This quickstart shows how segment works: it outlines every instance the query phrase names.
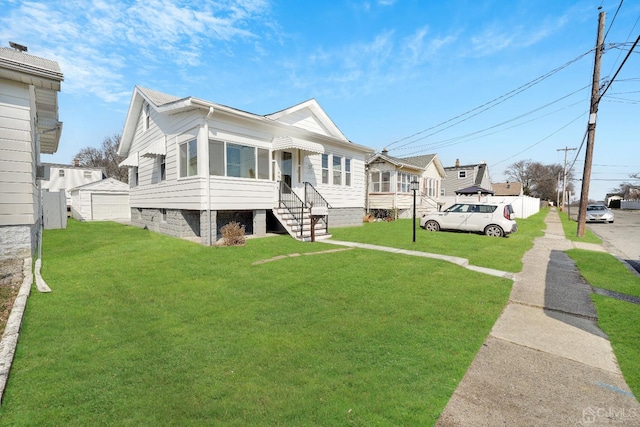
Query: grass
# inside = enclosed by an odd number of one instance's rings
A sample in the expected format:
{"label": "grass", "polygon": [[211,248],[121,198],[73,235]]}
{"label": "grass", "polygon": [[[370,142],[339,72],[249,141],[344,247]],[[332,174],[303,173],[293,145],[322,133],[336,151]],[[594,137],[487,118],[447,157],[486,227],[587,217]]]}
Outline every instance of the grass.
{"label": "grass", "polygon": [[[250,240],[242,247],[209,248],[139,229],[111,223],[80,223],[69,220],[67,230],[45,230],[43,275],[54,292],[49,294],[31,293],[11,374],[0,414],[0,425],[399,425],[433,425],[507,302],[512,281],[472,272],[446,262],[357,249],[316,254],[337,247],[321,243],[300,243],[284,236]],[[281,255],[312,253],[259,264],[253,263]]]}
{"label": "grass", "polygon": [[362,227],[356,227],[330,230],[335,240],[343,240],[387,246],[468,258],[471,264],[511,272],[519,272],[522,268],[521,260],[525,252],[532,248],[534,238],[542,235],[545,227],[544,220],[549,210],[545,209],[526,219],[517,219],[518,231],[506,238],[492,238],[482,235],[470,233],[448,232],[429,232],[420,228],[416,218],[416,242],[412,243],[412,220],[400,220],[389,222],[364,223]]}
{"label": "grass", "polygon": [[600,238],[588,229],[586,227],[585,229],[583,237],[577,237],[577,222],[570,218],[566,212],[558,212],[561,220],[564,232],[566,238],[572,241],[577,242],[590,243],[601,244],[602,242]]}
{"label": "grass", "polygon": [[[625,379],[627,383],[636,396],[640,396],[640,360],[638,356],[640,352],[640,305],[630,303],[599,295],[593,293],[591,297],[595,304],[598,315],[598,325],[608,336]],[[618,260],[608,253],[594,252],[577,249],[567,250],[568,255],[575,261],[578,269],[587,282],[593,286],[634,296],[640,296],[640,278],[632,273]]]}

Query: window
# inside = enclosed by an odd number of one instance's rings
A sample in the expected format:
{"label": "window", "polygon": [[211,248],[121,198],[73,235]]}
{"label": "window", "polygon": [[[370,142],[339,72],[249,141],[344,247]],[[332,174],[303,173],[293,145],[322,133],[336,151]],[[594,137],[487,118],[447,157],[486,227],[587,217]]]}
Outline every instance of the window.
{"label": "window", "polygon": [[215,140],[209,140],[209,175],[224,176],[269,180],[269,175],[270,158],[268,149],[259,148],[241,145],[233,143]]}
{"label": "window", "polygon": [[397,178],[397,192],[407,193],[411,191],[411,181],[418,181],[417,175],[412,175],[405,173],[398,173]]}
{"label": "window", "polygon": [[253,147],[244,146],[230,143],[227,143],[226,156],[227,154],[227,176],[247,178],[256,178],[255,168],[256,166],[255,157],[255,148]]}
{"label": "window", "polygon": [[462,170],[463,171],[458,171],[458,179],[462,179],[466,178],[466,171]]}
{"label": "window", "polygon": [[130,187],[132,188],[137,186],[138,184],[138,167],[131,167],[131,172]]}
{"label": "window", "polygon": [[328,184],[329,180],[328,175],[329,174],[328,167],[328,154],[322,154],[322,183],[324,184]]}
{"label": "window", "polygon": [[333,184],[336,185],[341,185],[342,183],[342,157],[333,155]]}
{"label": "window", "polygon": [[440,192],[440,196],[443,197],[447,194],[445,194],[445,189],[443,188],[441,188]]}
{"label": "window", "polygon": [[351,159],[347,158],[345,158],[345,185],[347,186],[351,186]]}
{"label": "window", "polygon": [[89,179],[93,176],[92,175],[91,171],[85,171],[84,170],[83,175],[85,179]]}
{"label": "window", "polygon": [[167,210],[163,208],[161,210],[160,208],[161,220],[164,223],[168,222],[167,221]]}
{"label": "window", "polygon": [[381,192],[390,192],[390,172],[383,172],[381,175]]}
{"label": "window", "polygon": [[59,177],[63,177],[65,176],[65,172],[64,169],[59,169]]}
{"label": "window", "polygon": [[224,142],[220,141],[213,140],[209,140],[209,171],[210,175],[221,176],[225,175],[224,163],[225,165],[224,156]]}
{"label": "window", "polygon": [[166,156],[163,156],[163,155],[158,157],[159,177],[161,182],[166,180]]}
{"label": "window", "polygon": [[150,125],[150,105],[145,103],[144,122],[144,129],[145,131],[149,129]]}
{"label": "window", "polygon": [[197,146],[197,140],[193,140],[186,143],[181,144],[179,149],[180,161],[180,177],[184,177],[193,176],[197,175],[198,171]]}

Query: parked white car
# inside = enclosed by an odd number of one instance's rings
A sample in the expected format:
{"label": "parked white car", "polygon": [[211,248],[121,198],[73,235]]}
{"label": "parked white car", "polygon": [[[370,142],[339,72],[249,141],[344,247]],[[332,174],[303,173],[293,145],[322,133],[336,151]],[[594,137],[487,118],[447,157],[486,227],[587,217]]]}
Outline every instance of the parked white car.
{"label": "parked white car", "polygon": [[586,222],[603,222],[614,223],[614,215],[605,205],[597,204],[592,204],[587,206],[586,215]]}
{"label": "parked white car", "polygon": [[510,204],[504,203],[456,203],[443,211],[423,215],[420,221],[420,226],[426,230],[430,231],[449,230],[457,230],[483,233],[489,236],[498,237],[502,237],[517,231],[517,225],[513,208]]}

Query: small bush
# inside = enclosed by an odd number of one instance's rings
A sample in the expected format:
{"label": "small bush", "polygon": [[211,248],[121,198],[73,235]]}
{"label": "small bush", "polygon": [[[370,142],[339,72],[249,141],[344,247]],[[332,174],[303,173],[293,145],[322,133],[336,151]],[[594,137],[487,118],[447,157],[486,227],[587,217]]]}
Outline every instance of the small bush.
{"label": "small bush", "polygon": [[245,244],[245,226],[241,225],[237,222],[231,222],[221,227],[221,232],[223,239],[223,245],[228,246],[240,246]]}

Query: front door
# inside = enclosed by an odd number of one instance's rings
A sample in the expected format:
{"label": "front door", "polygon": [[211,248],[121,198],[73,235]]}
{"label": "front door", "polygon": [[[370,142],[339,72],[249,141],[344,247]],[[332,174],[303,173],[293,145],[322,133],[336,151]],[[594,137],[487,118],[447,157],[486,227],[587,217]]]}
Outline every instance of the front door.
{"label": "front door", "polygon": [[293,183],[292,176],[293,171],[292,158],[292,152],[282,151],[281,154],[281,168],[282,180],[290,187],[292,187],[292,181]]}

